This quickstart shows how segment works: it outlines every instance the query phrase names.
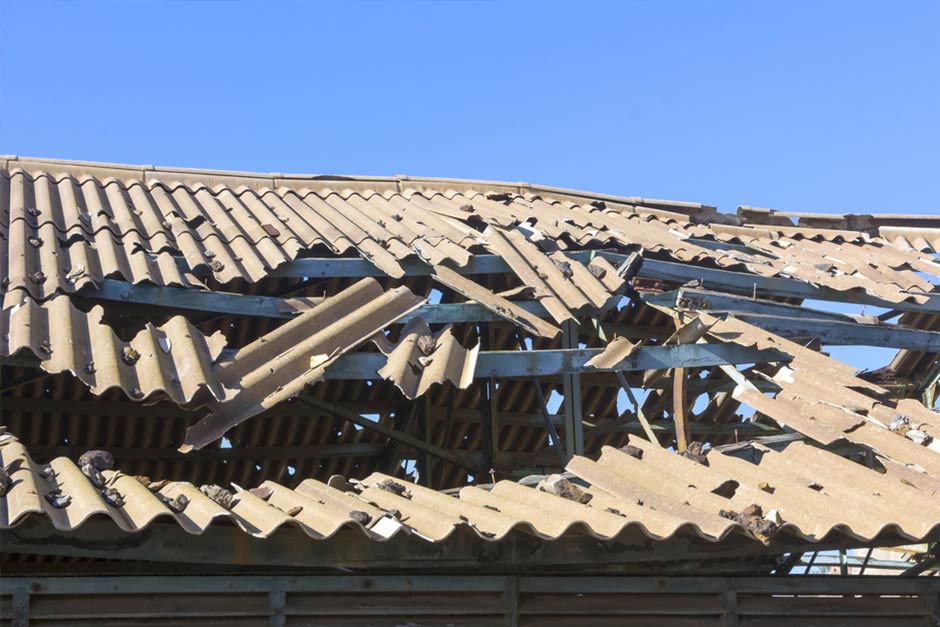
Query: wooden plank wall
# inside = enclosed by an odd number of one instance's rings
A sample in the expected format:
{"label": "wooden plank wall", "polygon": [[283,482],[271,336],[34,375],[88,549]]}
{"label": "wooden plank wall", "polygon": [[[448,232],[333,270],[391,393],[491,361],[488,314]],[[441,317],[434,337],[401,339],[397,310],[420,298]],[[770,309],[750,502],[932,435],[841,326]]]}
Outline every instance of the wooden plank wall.
{"label": "wooden plank wall", "polygon": [[782,625],[937,625],[940,579],[926,577],[912,578],[799,576],[754,578],[556,577],[504,576],[239,576],[184,577],[67,577],[5,578],[0,595],[0,625],[7,627],[70,625],[229,625],[236,627],[252,625],[496,625],[505,626],[534,625],[735,625],[739,626]]}

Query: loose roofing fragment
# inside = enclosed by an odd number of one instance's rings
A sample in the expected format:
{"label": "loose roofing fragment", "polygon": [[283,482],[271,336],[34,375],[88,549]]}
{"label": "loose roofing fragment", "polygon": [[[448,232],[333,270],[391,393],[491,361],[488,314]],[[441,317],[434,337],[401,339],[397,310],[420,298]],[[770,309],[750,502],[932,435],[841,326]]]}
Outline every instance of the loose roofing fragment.
{"label": "loose roofing fragment", "polygon": [[590,307],[601,309],[611,303],[614,297],[605,285],[586,267],[579,261],[569,258],[558,250],[547,256],[519,230],[508,230],[490,225],[484,233],[487,247],[502,258],[524,284],[535,288],[535,295],[559,324],[576,318],[573,312]]}
{"label": "loose roofing fragment", "polygon": [[270,407],[299,393],[305,386],[321,379],[327,367],[340,355],[361,344],[380,330],[420,306],[424,300],[403,286],[384,292],[376,279],[366,277],[337,295],[326,299],[301,315],[239,350],[228,360],[219,365],[218,376],[229,390],[226,400],[207,404],[211,414],[188,429],[181,452],[198,449],[219,438],[230,428]]}
{"label": "loose roofing fragment", "polygon": [[612,369],[621,364],[640,348],[641,344],[636,344],[625,338],[617,336],[613,339],[601,353],[591,358],[585,365],[590,367],[607,370]]}
{"label": "loose roofing fragment", "polygon": [[435,334],[423,318],[418,317],[409,321],[402,330],[399,342],[393,345],[381,332],[373,337],[373,341],[388,358],[387,364],[378,371],[379,375],[395,384],[407,398],[413,399],[424,394],[432,385],[449,381],[461,389],[466,389],[472,381],[479,349],[479,342],[471,349],[465,349],[454,336],[450,324]]}
{"label": "loose roofing fragment", "polygon": [[104,310],[98,305],[86,313],[73,306],[67,296],[62,295],[40,304],[18,290],[6,294],[0,320],[0,355],[9,356],[21,351],[29,351],[39,359],[41,368],[50,373],[71,372],[97,394],[118,386],[132,399],[141,400],[155,394],[165,395],[180,405],[206,399],[199,393],[208,390],[207,396],[224,399],[225,391],[213,372],[213,363],[219,358],[226,341],[220,331],[207,337],[182,316],[175,316],[159,328],[149,324],[129,342],[123,342],[103,320]]}
{"label": "loose roofing fragment", "polygon": [[515,303],[500,295],[496,294],[445,266],[434,266],[432,278],[467,298],[476,301],[487,309],[534,335],[550,338],[557,336],[560,332],[559,328],[530,313]]}

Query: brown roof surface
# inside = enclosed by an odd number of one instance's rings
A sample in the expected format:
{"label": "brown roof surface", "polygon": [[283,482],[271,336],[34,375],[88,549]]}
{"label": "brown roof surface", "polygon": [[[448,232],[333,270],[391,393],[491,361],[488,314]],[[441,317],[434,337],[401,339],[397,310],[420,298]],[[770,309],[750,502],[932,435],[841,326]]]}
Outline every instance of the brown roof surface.
{"label": "brown roof surface", "polygon": [[[124,504],[111,504],[72,460],[59,457],[47,465],[34,463],[23,446],[8,434],[0,448],[0,461],[11,470],[12,485],[2,501],[0,528],[10,528],[32,515],[46,515],[59,530],[75,529],[92,516],[108,516],[122,532],[137,532],[159,519],[174,521],[189,533],[199,534],[216,521],[229,520],[254,537],[267,537],[283,525],[297,526],[313,539],[326,539],[345,526],[361,529],[368,538],[384,539],[403,529],[434,543],[444,540],[458,527],[470,527],[484,540],[497,542],[511,533],[530,533],[549,540],[585,532],[602,539],[652,538],[659,541],[690,534],[717,543],[731,534],[750,535],[751,521],[737,522],[721,512],[741,512],[753,505],[760,506],[764,520],[777,520],[783,533],[813,542],[832,538],[832,534],[867,541],[893,531],[911,542],[937,537],[940,515],[936,499],[893,475],[884,475],[802,442],[791,442],[781,453],[755,444],[744,457],[713,451],[707,455],[707,466],[636,438],[642,457],[607,447],[597,461],[577,456],[567,466],[577,484],[562,479],[560,491],[502,480],[491,487],[466,486],[455,497],[377,473],[353,485],[334,480],[328,485],[308,478],[292,490],[270,480],[252,491],[236,491],[231,507],[187,482],[148,482],[111,470],[104,471],[105,487],[115,490]],[[181,510],[177,495],[186,495],[188,502]]]}
{"label": "brown roof surface", "polygon": [[[413,256],[432,264],[465,265],[473,251],[485,246],[513,258],[506,237],[527,248],[524,260],[550,281],[547,292],[561,299],[552,316],[564,318],[564,309],[602,297],[588,282],[586,295],[569,294],[574,300],[566,304],[566,281],[551,279],[553,259],[513,234],[518,224],[560,246],[636,245],[676,260],[737,268],[765,276],[791,276],[838,290],[862,290],[894,302],[919,298],[932,287],[912,270],[937,273],[940,267],[932,258],[907,245],[898,248],[868,231],[845,231],[755,224],[701,205],[595,195],[519,184],[434,179],[288,176],[166,169],[7,158],[0,180],[0,240],[7,249],[0,272],[10,288],[24,289],[37,299],[75,290],[108,276],[161,285],[199,286],[194,274],[208,274],[223,284],[238,279],[254,282],[304,251],[319,248],[338,255],[356,252],[392,278],[403,277],[402,260]],[[745,243],[756,252],[702,247],[693,238]],[[524,278],[530,271],[514,262],[513,270],[530,286],[540,290],[547,286]]]}
{"label": "brown roof surface", "polygon": [[[208,390],[215,399],[224,400],[225,391],[212,370],[227,341],[220,331],[207,336],[197,329],[184,316],[175,316],[159,327],[149,324],[129,341],[123,341],[103,319],[103,307],[95,306],[87,313],[77,309],[64,294],[40,304],[19,290],[5,294],[0,320],[0,355],[12,355],[28,352],[38,358],[40,367],[48,373],[70,372],[98,395],[112,388],[121,388],[130,399],[140,400],[166,397],[181,405],[196,400],[200,390]],[[209,400],[203,394],[201,401]]]}

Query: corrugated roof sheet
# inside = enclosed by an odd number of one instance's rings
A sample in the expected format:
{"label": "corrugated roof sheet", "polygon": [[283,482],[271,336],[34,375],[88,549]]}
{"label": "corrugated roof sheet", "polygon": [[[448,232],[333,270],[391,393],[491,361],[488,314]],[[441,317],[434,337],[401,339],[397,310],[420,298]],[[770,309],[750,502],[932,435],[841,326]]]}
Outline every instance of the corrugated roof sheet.
{"label": "corrugated roof sheet", "polygon": [[[214,374],[213,365],[221,354],[226,342],[220,331],[206,336],[182,316],[175,316],[159,327],[149,324],[128,342],[121,340],[103,319],[104,310],[96,305],[87,314],[73,306],[68,297],[62,295],[40,304],[18,291],[5,294],[0,320],[0,355],[9,356],[24,351],[35,355],[42,369],[49,373],[70,372],[98,395],[112,388],[121,388],[130,399],[139,400],[167,397],[179,404],[225,398],[225,390]],[[209,395],[199,393],[208,390]]]}
{"label": "corrugated roof sheet", "polygon": [[231,392],[224,401],[214,401],[207,404],[211,414],[188,429],[182,451],[198,449],[219,438],[229,429],[241,422],[298,394],[305,386],[321,379],[327,367],[340,355],[363,343],[382,329],[421,305],[425,301],[403,286],[385,291],[375,279],[365,278],[337,295],[325,299],[316,306],[239,350],[230,359],[218,364],[217,375]]}
{"label": "corrugated roof sheet", "polygon": [[775,348],[791,355],[793,359],[772,378],[782,389],[772,398],[752,386],[738,385],[733,392],[734,398],[750,405],[758,411],[823,444],[829,444],[841,439],[863,445],[902,465],[922,470],[926,480],[940,476],[940,453],[936,449],[940,444],[927,442],[930,447],[919,444],[905,435],[912,429],[923,431],[933,438],[940,438],[940,414],[928,409],[916,400],[891,401],[886,390],[857,377],[854,368],[741,321],[731,318],[720,321],[707,315],[701,315],[713,325],[710,333],[725,340],[765,348]]}
{"label": "corrugated roof sheet", "polygon": [[[357,252],[390,277],[404,276],[399,262],[412,255],[433,264],[465,265],[474,249],[485,244],[507,255],[515,272],[547,279],[525,281],[541,291],[556,320],[568,319],[568,311],[588,302],[597,304],[604,295],[580,267],[575,284],[558,278],[542,252],[527,253],[532,244],[518,233],[520,228],[559,247],[595,247],[607,244],[634,245],[686,262],[732,267],[767,276],[791,276],[839,290],[862,290],[894,302],[918,298],[932,287],[912,270],[938,273],[940,266],[917,246],[896,247],[867,231],[846,231],[834,236],[825,229],[756,224],[757,228],[701,205],[604,196],[517,184],[408,178],[306,177],[160,169],[37,160],[8,160],[0,178],[0,240],[5,248],[0,273],[9,287],[23,289],[40,299],[75,290],[108,276],[161,285],[199,286],[195,273],[207,272],[223,284],[236,278],[256,282],[277,266],[316,246],[337,254]],[[695,238],[717,241],[744,241],[753,252],[701,245]],[[490,236],[481,236],[480,227],[491,226]],[[522,260],[510,251],[527,248]],[[538,265],[527,271],[527,258]]]}
{"label": "corrugated roof sheet", "polygon": [[425,320],[419,317],[408,322],[401,331],[399,340],[395,345],[382,333],[373,338],[380,351],[388,357],[387,364],[378,371],[379,375],[395,384],[407,398],[413,399],[426,393],[431,386],[448,381],[460,389],[466,389],[472,381],[480,345],[478,341],[471,349],[464,348],[452,333],[450,324],[434,334]]}
{"label": "corrugated roof sheet", "polygon": [[[206,491],[186,482],[148,482],[111,470],[104,470],[105,487],[97,488],[72,460],[58,457],[47,466],[34,463],[20,443],[7,434],[0,448],[0,461],[9,472],[11,481],[0,501],[0,528],[11,528],[33,514],[47,516],[58,530],[71,531],[93,516],[109,516],[122,531],[136,532],[161,519],[173,521],[189,533],[200,533],[216,521],[228,520],[252,536],[267,537],[283,525],[297,526],[313,539],[329,538],[342,527],[358,528],[374,539],[386,538],[403,528],[433,543],[445,540],[457,527],[470,527],[484,540],[497,542],[511,533],[534,534],[549,541],[570,534],[587,533],[602,539],[650,538],[658,541],[691,534],[716,543],[732,534],[743,534],[768,543],[778,531],[754,523],[777,520],[780,533],[811,542],[842,536],[868,541],[887,531],[914,542],[935,538],[940,530],[940,506],[934,495],[913,487],[897,476],[883,474],[801,442],[792,443],[781,453],[755,445],[744,458],[711,450],[705,465],[637,439],[631,452],[606,447],[597,462],[576,456],[567,467],[577,481],[543,481],[537,488],[502,480],[489,489],[468,485],[455,497],[377,473],[354,485],[334,480],[329,485],[308,479],[292,490],[270,481],[251,491],[237,491],[233,499],[207,497]],[[757,520],[728,518],[755,506],[762,508]],[[182,505],[177,495],[185,495],[189,501]]]}

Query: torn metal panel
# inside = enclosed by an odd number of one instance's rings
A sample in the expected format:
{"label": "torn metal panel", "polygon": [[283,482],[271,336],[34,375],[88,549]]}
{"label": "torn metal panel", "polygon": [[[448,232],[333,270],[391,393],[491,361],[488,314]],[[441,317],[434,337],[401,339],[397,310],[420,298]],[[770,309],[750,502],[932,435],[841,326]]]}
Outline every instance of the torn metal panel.
{"label": "torn metal panel", "polygon": [[[503,296],[495,294],[489,290],[445,266],[434,266],[432,278],[467,298],[480,304],[489,310],[531,334],[549,338],[553,338],[560,333],[560,329],[525,310]],[[526,290],[532,289],[526,286]]]}
{"label": "torn metal panel", "polygon": [[383,333],[377,334],[373,339],[381,352],[388,357],[387,364],[378,371],[379,375],[395,384],[407,398],[413,399],[424,394],[433,385],[448,381],[460,389],[466,389],[472,381],[480,346],[479,342],[471,349],[465,349],[454,336],[449,325],[434,334],[423,318],[414,318],[403,327],[398,344],[392,344]]}
{"label": "torn metal panel", "polygon": [[136,400],[168,398],[179,404],[207,399],[199,392],[206,392],[214,399],[224,399],[225,391],[214,371],[214,364],[221,354],[227,340],[220,332],[206,336],[182,316],[175,316],[159,328],[149,324],[129,342],[123,342],[103,320],[104,310],[98,305],[86,313],[73,306],[67,296],[60,296],[39,304],[19,290],[5,294],[3,310],[0,314],[0,354],[8,356],[27,350],[38,358],[40,367],[48,373],[70,372],[98,395],[118,386],[130,398]]}
{"label": "torn metal panel", "polygon": [[182,451],[198,449],[219,438],[231,427],[299,393],[305,385],[318,381],[336,357],[361,344],[380,330],[420,306],[424,301],[403,286],[385,292],[375,279],[365,278],[333,297],[327,298],[309,310],[239,350],[228,360],[218,366],[218,377],[229,390],[226,400],[207,404],[211,414],[188,429]]}

